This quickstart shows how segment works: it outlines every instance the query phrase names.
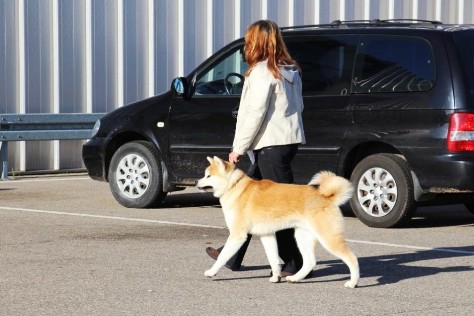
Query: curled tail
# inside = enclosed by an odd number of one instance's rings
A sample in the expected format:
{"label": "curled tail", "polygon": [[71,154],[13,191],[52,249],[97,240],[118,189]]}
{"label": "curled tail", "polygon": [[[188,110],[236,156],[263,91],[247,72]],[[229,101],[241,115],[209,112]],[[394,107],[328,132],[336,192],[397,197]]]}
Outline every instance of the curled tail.
{"label": "curled tail", "polygon": [[331,200],[334,204],[339,206],[347,202],[352,196],[354,190],[351,182],[344,178],[336,175],[334,173],[327,171],[321,171],[313,176],[312,180],[307,185],[318,186],[318,191],[324,196]]}

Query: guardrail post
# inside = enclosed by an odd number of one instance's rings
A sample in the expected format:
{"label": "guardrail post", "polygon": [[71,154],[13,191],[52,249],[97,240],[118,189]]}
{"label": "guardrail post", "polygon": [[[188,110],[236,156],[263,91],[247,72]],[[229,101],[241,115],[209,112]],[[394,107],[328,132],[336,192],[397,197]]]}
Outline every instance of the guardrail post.
{"label": "guardrail post", "polygon": [[8,142],[0,142],[0,163],[1,161],[0,171],[1,175],[0,180],[7,180],[8,178]]}

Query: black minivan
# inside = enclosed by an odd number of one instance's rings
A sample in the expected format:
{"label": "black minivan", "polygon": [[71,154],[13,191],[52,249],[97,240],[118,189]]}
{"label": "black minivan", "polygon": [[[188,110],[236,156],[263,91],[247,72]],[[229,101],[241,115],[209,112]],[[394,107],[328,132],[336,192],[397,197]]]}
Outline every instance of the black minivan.
{"label": "black minivan", "polygon": [[[367,225],[375,227],[394,227],[412,217],[418,204],[463,203],[474,214],[474,25],[447,25],[432,21],[406,20],[377,20],[372,21],[338,21],[323,25],[298,26],[283,29],[284,38],[290,52],[302,67],[306,144],[300,147],[293,166],[296,182],[305,183],[319,170],[330,170],[351,180],[356,189],[350,205],[356,216]],[[160,95],[119,108],[101,118],[96,124],[93,137],[83,147],[83,160],[90,176],[94,179],[109,182],[114,197],[124,206],[137,208],[157,206],[169,192],[194,185],[208,164],[206,157],[215,155],[226,159],[233,139],[239,101],[247,66],[243,52],[243,39],[239,39],[222,48],[187,76],[174,79],[170,90]],[[239,166],[245,170],[248,161]]]}

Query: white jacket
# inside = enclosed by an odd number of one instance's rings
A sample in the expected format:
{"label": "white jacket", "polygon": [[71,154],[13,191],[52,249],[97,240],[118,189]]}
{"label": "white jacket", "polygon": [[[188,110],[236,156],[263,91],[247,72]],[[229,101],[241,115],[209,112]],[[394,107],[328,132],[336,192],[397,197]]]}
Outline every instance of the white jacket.
{"label": "white jacket", "polygon": [[267,60],[257,63],[245,81],[239,107],[233,147],[232,151],[242,155],[248,150],[256,150],[269,146],[295,144],[305,142],[302,118],[303,105],[302,92],[302,82],[298,70],[293,66],[280,66],[281,79],[276,79],[267,67]]}

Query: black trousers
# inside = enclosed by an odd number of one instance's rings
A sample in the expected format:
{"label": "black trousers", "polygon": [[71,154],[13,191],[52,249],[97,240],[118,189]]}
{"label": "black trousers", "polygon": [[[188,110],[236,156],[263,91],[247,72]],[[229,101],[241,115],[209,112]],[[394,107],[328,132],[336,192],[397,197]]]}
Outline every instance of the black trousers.
{"label": "black trousers", "polygon": [[[256,160],[255,164],[253,164],[248,172],[249,176],[258,179],[267,179],[281,183],[293,183],[293,175],[291,167],[291,163],[297,152],[298,148],[298,144],[290,144],[292,145],[274,146],[263,148],[254,152]],[[302,266],[303,260],[294,238],[294,229],[288,229],[276,232],[279,255],[284,263],[282,270],[290,272],[296,272],[300,270]],[[249,234],[247,240],[235,255],[228,261],[227,265],[233,269],[239,269],[240,267],[252,236]]]}

